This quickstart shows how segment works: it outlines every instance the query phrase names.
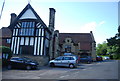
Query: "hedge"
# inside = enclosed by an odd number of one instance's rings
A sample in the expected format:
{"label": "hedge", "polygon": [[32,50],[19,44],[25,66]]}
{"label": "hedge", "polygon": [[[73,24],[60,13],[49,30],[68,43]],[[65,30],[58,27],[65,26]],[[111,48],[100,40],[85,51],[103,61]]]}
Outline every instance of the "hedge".
{"label": "hedge", "polygon": [[[9,58],[10,59],[12,56],[12,52],[10,48],[5,46],[0,46],[0,52],[2,55],[2,65],[6,65]],[[6,59],[6,57],[7,57],[7,58]]]}

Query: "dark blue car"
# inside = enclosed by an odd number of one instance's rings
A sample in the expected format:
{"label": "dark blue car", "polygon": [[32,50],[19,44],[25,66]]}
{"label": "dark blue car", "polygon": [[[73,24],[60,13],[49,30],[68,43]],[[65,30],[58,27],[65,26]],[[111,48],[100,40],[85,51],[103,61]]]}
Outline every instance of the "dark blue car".
{"label": "dark blue car", "polygon": [[24,56],[24,58],[16,57],[12,57],[8,62],[8,69],[17,68],[23,68],[28,70],[33,69],[37,69],[39,64],[35,61],[33,61],[33,60],[29,58],[25,58]]}
{"label": "dark blue car", "polygon": [[86,63],[90,64],[92,61],[92,57],[90,56],[81,56],[80,58],[80,62],[85,63]]}

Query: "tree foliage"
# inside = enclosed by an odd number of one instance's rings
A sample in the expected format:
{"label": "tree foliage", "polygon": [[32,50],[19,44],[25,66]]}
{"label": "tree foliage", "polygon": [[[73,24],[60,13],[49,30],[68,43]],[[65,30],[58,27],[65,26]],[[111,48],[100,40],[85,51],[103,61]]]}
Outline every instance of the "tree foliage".
{"label": "tree foliage", "polygon": [[120,58],[120,27],[119,25],[118,32],[115,36],[108,39],[107,38],[108,46],[111,48],[109,49],[113,51],[112,52],[110,52],[116,54],[116,58]]}
{"label": "tree foliage", "polygon": [[97,55],[106,55],[107,53],[107,44],[105,42],[102,44],[98,44],[96,50]]}

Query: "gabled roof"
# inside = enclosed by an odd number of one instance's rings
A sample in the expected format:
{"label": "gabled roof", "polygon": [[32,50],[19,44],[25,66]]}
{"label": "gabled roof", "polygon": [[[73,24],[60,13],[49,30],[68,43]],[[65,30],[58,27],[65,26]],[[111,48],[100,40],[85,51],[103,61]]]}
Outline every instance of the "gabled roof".
{"label": "gabled roof", "polygon": [[66,37],[67,38],[71,38],[73,43],[76,44],[80,43],[80,49],[83,50],[91,50],[92,44],[90,44],[94,42],[95,44],[95,42],[92,32],[88,33],[60,33],[59,36],[60,44],[64,44],[65,42]]}
{"label": "gabled roof", "polygon": [[77,44],[80,42],[81,43],[86,43],[95,42],[95,40],[93,38],[91,33],[60,33],[59,35],[60,39],[59,37],[60,41],[60,44],[63,44],[65,39],[67,38],[71,38],[74,43]]}
{"label": "gabled roof", "polygon": [[35,11],[29,3],[22,11],[14,21],[12,24],[10,24],[9,28],[12,29],[13,29],[15,24],[16,24],[18,20],[27,19],[34,19],[41,23],[44,27],[48,27],[46,25]]}

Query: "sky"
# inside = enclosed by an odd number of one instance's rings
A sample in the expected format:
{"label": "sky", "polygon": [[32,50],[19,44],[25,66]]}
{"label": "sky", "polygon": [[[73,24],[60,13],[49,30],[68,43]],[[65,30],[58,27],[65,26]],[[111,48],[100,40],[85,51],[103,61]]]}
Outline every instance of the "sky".
{"label": "sky", "polygon": [[[56,10],[55,17],[55,30],[59,30],[60,33],[90,33],[90,31],[92,31],[96,42],[97,44],[99,43],[103,43],[107,39],[111,37],[114,37],[117,32],[118,26],[118,0],[80,0],[50,0],[30,0],[5,0],[5,3],[2,15],[0,21],[0,28],[9,26],[10,22],[10,15],[11,13],[15,13],[18,15],[25,7],[28,3],[30,1],[31,6],[32,6],[37,13],[46,24],[48,27],[49,21],[49,8],[53,8]],[[1,10],[2,6],[4,0],[1,0],[0,3],[0,8]]]}

